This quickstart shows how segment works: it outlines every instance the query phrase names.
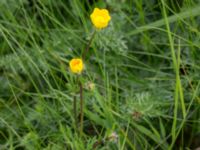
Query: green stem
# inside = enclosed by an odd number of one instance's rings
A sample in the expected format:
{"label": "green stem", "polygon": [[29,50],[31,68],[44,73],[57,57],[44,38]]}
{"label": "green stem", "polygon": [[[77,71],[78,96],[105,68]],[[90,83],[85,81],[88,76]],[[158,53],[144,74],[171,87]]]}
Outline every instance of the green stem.
{"label": "green stem", "polygon": [[82,55],[82,59],[85,60],[86,55],[92,42],[92,40],[93,40],[96,33],[96,30],[93,31],[95,32],[93,32],[91,37],[86,48],[85,49]]}
{"label": "green stem", "polygon": [[[81,82],[79,79],[80,94],[80,134],[82,137],[83,131],[83,127],[84,113],[84,107],[83,92],[83,87]],[[84,51],[82,55],[82,59],[84,62],[87,53],[92,42],[92,40],[93,40],[96,33],[96,30],[93,31],[95,32],[93,32],[91,37],[87,45],[87,46]]]}
{"label": "green stem", "polygon": [[73,106],[74,112],[74,119],[75,125],[75,129],[77,129],[77,103],[76,96],[74,96]]}
{"label": "green stem", "polygon": [[84,134],[83,133],[83,124],[84,114],[83,109],[84,105],[83,94],[83,89],[81,81],[80,82],[79,84],[80,88],[80,135]]}

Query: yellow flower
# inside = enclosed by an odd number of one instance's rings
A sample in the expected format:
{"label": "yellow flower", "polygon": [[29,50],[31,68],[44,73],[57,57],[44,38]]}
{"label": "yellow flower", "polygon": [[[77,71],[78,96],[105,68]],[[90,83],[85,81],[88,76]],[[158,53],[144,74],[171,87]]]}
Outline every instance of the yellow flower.
{"label": "yellow flower", "polygon": [[84,67],[82,59],[78,58],[74,58],[69,62],[70,70],[74,73],[80,74],[82,71]]}
{"label": "yellow flower", "polygon": [[95,8],[90,16],[91,20],[93,24],[97,29],[101,29],[107,27],[109,22],[111,19],[111,18],[107,9],[103,9]]}

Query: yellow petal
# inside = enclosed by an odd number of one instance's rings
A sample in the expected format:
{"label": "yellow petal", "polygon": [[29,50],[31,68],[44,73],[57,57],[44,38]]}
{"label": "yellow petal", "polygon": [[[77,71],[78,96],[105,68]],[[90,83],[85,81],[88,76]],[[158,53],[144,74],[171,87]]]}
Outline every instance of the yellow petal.
{"label": "yellow petal", "polygon": [[91,15],[90,16],[92,22],[95,27],[99,29],[107,27],[109,22],[111,19],[110,14],[109,16],[109,11],[107,9],[103,9],[95,8],[94,9]]}

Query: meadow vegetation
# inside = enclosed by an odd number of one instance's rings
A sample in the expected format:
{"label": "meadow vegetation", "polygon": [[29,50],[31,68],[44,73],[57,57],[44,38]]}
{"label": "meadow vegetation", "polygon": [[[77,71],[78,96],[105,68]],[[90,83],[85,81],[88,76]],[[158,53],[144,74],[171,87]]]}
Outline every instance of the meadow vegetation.
{"label": "meadow vegetation", "polygon": [[[181,150],[190,150],[200,147],[200,45],[200,0],[194,0],[61,0],[0,0],[0,150],[92,150],[96,149],[101,150],[170,150],[174,149]],[[103,29],[96,29],[91,21],[90,16],[95,7],[100,8],[105,8],[109,11],[111,19],[107,27]],[[80,75],[74,74],[69,67],[70,60],[74,58],[81,58],[94,32],[95,34],[83,61],[84,69]],[[83,111],[83,132],[80,132],[80,82],[82,83]]]}

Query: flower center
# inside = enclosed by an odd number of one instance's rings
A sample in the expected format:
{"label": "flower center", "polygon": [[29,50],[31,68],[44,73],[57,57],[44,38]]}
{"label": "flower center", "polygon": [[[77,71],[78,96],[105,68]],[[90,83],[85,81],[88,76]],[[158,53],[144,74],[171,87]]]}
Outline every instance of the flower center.
{"label": "flower center", "polygon": [[80,61],[79,60],[75,60],[73,63],[74,66],[78,65],[79,63],[80,65]]}
{"label": "flower center", "polygon": [[105,20],[103,16],[97,16],[96,19],[98,22],[103,23],[105,22]]}

